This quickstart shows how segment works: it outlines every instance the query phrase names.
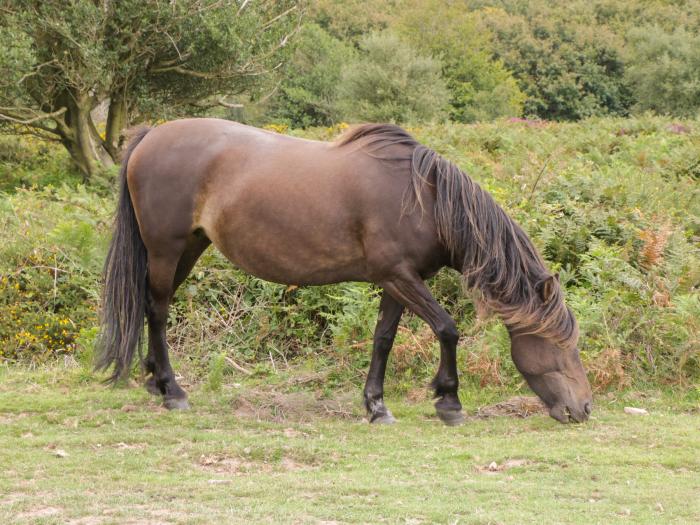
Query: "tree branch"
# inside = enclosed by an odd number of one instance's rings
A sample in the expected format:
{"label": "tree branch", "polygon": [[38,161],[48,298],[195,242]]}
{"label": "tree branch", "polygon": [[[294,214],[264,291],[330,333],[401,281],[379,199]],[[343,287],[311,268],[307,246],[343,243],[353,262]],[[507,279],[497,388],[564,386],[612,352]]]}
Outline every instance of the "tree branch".
{"label": "tree branch", "polygon": [[[3,111],[21,109],[19,108],[0,107],[0,120],[4,120],[18,124],[32,126],[41,128],[41,126],[35,124],[42,120],[52,119],[61,115],[67,111],[67,107],[63,107],[51,113],[43,113],[39,114],[35,111],[30,109],[25,109],[37,115],[33,118],[24,119],[17,115],[12,115],[1,112]],[[50,132],[50,129],[46,130]]]}

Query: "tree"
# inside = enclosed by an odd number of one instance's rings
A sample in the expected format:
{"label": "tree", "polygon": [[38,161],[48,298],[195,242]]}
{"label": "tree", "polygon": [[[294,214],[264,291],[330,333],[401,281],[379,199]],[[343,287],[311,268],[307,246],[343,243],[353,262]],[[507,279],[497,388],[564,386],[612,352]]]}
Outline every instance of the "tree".
{"label": "tree", "polygon": [[489,120],[504,116],[520,116],[525,96],[520,90],[516,81],[501,61],[492,59],[492,39],[488,30],[480,24],[474,13],[465,12],[463,5],[442,0],[423,0],[407,7],[403,12],[399,25],[402,36],[422,52],[439,58],[443,66],[442,72],[450,92],[450,118],[460,122],[471,122],[479,120]]}
{"label": "tree", "polygon": [[[185,112],[199,111],[217,104],[227,105],[226,96],[233,96],[259,87],[266,74],[279,68],[285,56],[288,40],[298,27],[300,14],[295,0],[256,1],[212,0],[182,0],[166,2],[154,0],[6,0],[0,14],[0,123],[16,132],[33,134],[63,144],[87,179],[103,165],[117,159],[122,131],[132,118],[170,117]],[[106,126],[104,132],[99,131],[94,114],[97,107],[106,107]]]}
{"label": "tree", "polygon": [[295,127],[329,125],[337,121],[340,117],[337,105],[337,92],[343,67],[353,62],[356,52],[352,46],[331,36],[318,25],[312,23],[304,25],[296,41],[295,49],[284,69],[284,78],[280,84],[279,94],[276,96],[270,116],[278,120],[284,121]]}
{"label": "tree", "polygon": [[656,26],[632,29],[629,36],[630,65],[626,72],[629,83],[633,88],[639,110],[652,110],[658,113],[689,117],[698,115],[700,111],[700,36],[689,32],[680,26],[672,32],[667,32]]}
{"label": "tree", "polygon": [[394,34],[387,32],[370,34],[361,40],[361,52],[355,62],[344,68],[338,90],[338,105],[343,115],[349,120],[356,120],[400,122],[414,122],[440,119],[444,117],[449,98],[449,94],[441,75],[442,66],[439,61],[428,56],[422,55]]}
{"label": "tree", "polygon": [[595,115],[613,114],[626,115],[632,103],[631,95],[624,76],[623,39],[606,27],[596,25],[593,11],[581,4],[538,2],[523,3],[511,0],[505,3],[511,10],[507,12],[500,8],[483,9],[477,13],[495,37],[495,53],[518,80],[527,97],[524,107],[525,114],[553,120],[575,120]]}
{"label": "tree", "polygon": [[390,26],[395,14],[403,0],[315,0],[309,4],[308,17],[333,37],[345,42],[356,43],[369,33],[376,32],[386,29]]}

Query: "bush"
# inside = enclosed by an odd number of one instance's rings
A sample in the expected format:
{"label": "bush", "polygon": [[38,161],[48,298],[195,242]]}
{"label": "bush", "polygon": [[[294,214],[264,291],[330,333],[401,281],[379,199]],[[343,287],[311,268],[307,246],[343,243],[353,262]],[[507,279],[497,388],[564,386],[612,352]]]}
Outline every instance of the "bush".
{"label": "bush", "polygon": [[441,64],[435,59],[421,54],[391,33],[371,33],[361,41],[361,53],[357,60],[344,69],[338,91],[338,104],[345,119],[351,121],[397,122],[419,122],[439,120],[445,116],[449,95],[444,81],[441,76]]}
{"label": "bush", "polygon": [[700,35],[688,31],[681,27],[676,28],[673,32],[667,32],[657,26],[632,29],[629,36],[629,66],[626,73],[630,86],[632,85],[638,110],[652,110],[658,113],[689,117],[697,115],[700,110]]}
{"label": "bush", "polygon": [[269,115],[274,120],[287,123],[293,127],[328,126],[340,120],[339,110],[337,106],[337,94],[342,68],[354,60],[355,50],[345,43],[332,37],[316,24],[307,24],[302,29],[296,43],[296,49],[286,67],[286,75],[280,86],[280,93],[275,99]]}
{"label": "bush", "polygon": [[95,326],[99,293],[98,283],[106,246],[109,202],[105,199],[88,192],[84,186],[70,187],[65,185],[59,188],[47,187],[36,190],[18,189],[14,195],[3,194],[0,203],[0,228],[2,239],[0,247],[0,356],[3,360],[42,362],[53,359],[57,356],[75,353],[81,332]]}
{"label": "bush", "polygon": [[[440,59],[442,64],[442,72],[450,93],[450,108],[449,113],[451,120],[463,122],[486,121],[505,116],[521,116],[525,98],[516,81],[501,61],[491,59],[493,44],[491,34],[478,20],[474,13],[465,13],[461,5],[447,3],[437,0],[430,0],[413,6],[405,11],[399,23],[399,29],[404,38],[420,51]],[[432,14],[426,18],[426,11]]]}
{"label": "bush", "polygon": [[624,75],[623,38],[608,27],[596,24],[592,10],[584,11],[581,5],[537,3],[524,13],[519,2],[506,2],[508,11],[492,8],[480,10],[479,16],[495,37],[494,52],[518,80],[527,98],[524,104],[524,114],[551,120],[577,120],[597,115],[627,115],[633,102]]}
{"label": "bush", "polygon": [[9,134],[0,135],[0,191],[13,191],[18,187],[44,186],[49,185],[59,186],[63,183],[75,185],[81,181],[82,177],[72,164],[64,149],[57,145],[32,136],[21,136]]}

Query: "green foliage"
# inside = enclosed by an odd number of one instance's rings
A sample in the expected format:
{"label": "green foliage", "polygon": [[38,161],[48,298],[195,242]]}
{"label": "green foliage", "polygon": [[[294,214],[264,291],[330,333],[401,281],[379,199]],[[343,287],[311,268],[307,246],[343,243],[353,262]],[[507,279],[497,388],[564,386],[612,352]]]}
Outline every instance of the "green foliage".
{"label": "green foliage", "polygon": [[308,5],[308,17],[335,38],[347,42],[356,43],[368,33],[385,29],[390,25],[395,16],[395,11],[400,0],[376,0],[369,2],[362,0],[315,0]]}
{"label": "green foliage", "polygon": [[450,119],[460,122],[487,120],[505,116],[519,116],[522,112],[524,97],[515,80],[502,62],[491,58],[492,39],[487,29],[480,24],[474,13],[465,13],[461,5],[434,0],[414,5],[403,13],[399,26],[402,35],[417,49],[441,60],[443,74],[450,92]]}
{"label": "green foliage", "polygon": [[43,187],[48,185],[59,186],[65,183],[72,186],[76,185],[81,181],[81,176],[72,164],[64,149],[59,146],[32,136],[0,135],[0,191],[11,192],[20,187],[26,188],[34,186]]}
{"label": "green foliage", "polygon": [[[121,133],[131,119],[158,118],[196,111],[219,103],[221,99],[260,88],[262,80],[284,60],[287,50],[286,42],[298,24],[298,9],[293,1],[239,3],[233,0],[190,0],[174,2],[131,0],[104,3],[82,0],[69,2],[12,0],[5,2],[0,13],[0,45],[9,52],[0,54],[0,125],[14,129],[27,130],[65,146],[77,167],[88,177],[94,175],[100,164],[117,160]],[[101,106],[107,114],[104,132],[98,129],[93,110]]]}
{"label": "green foliage", "polygon": [[630,46],[629,66],[626,74],[630,84],[633,88],[638,108],[642,110],[652,110],[658,113],[685,116],[695,116],[700,110],[700,34],[678,27],[672,32],[667,32],[657,26],[634,28],[629,34]]}
{"label": "green foliage", "polygon": [[360,41],[361,52],[357,60],[344,69],[338,89],[338,104],[346,119],[357,121],[415,122],[439,120],[444,116],[449,97],[448,91],[441,77],[441,66],[438,61],[428,56],[423,56],[393,33],[371,33]]}
{"label": "green foliage", "polygon": [[42,189],[19,190],[13,195],[3,194],[0,203],[0,229],[3,233],[0,248],[0,353],[1,359],[41,362],[60,355],[77,353],[77,339],[86,335],[82,330],[95,326],[98,297],[98,277],[102,264],[107,238],[107,201],[87,191],[83,186],[54,188],[48,186]]}
{"label": "green foliage", "polygon": [[576,7],[545,7],[541,4],[534,5],[525,13],[519,13],[515,2],[507,2],[507,9],[486,9],[479,14],[484,23],[493,33],[496,41],[495,53],[519,81],[527,97],[524,108],[525,114],[553,120],[574,120],[603,114],[626,115],[631,103],[631,97],[624,78],[623,43],[621,38],[606,27],[594,26],[591,12],[576,18]]}
{"label": "green foliage", "polygon": [[286,67],[285,77],[280,86],[280,92],[274,102],[270,115],[274,120],[287,123],[294,127],[327,126],[341,120],[337,106],[337,93],[343,67],[354,60],[356,52],[351,46],[332,37],[320,27],[314,24],[305,24],[297,38],[295,50]]}
{"label": "green foliage", "polygon": [[[496,198],[528,232],[566,288],[566,298],[582,326],[581,353],[597,388],[646,382],[688,384],[700,378],[700,304],[697,286],[700,282],[700,200],[698,196],[697,152],[700,147],[700,123],[646,116],[638,119],[590,119],[581,124],[544,123],[523,120],[474,125],[446,124],[411,128],[417,138],[456,162]],[[332,371],[324,383],[361,382],[368,364],[379,290],[366,284],[346,283],[335,286],[294,288],[265,282],[234,269],[217,251],[209,250],[177,293],[170,314],[169,339],[181,371],[216,388],[237,363],[255,375],[300,361]],[[100,273],[108,236],[113,193],[106,199],[81,186],[23,189],[0,195],[0,339],[4,360],[41,362],[63,355],[75,355],[80,362],[88,362],[95,332]],[[443,271],[429,282],[434,294],[455,318],[463,335],[460,345],[460,370],[476,384],[517,384],[518,375],[510,361],[508,339],[499,321],[476,321],[476,313],[455,272]],[[408,388],[429,380],[436,368],[440,349],[423,321],[407,313],[402,321],[390,363],[390,375]],[[296,136],[327,140],[339,127],[293,131]],[[21,147],[13,155],[22,160]]]}

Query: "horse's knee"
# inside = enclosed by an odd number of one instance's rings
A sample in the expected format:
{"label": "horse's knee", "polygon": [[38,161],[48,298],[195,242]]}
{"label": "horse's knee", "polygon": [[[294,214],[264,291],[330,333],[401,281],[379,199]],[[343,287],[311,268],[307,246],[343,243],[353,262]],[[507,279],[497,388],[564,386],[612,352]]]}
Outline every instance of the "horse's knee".
{"label": "horse's knee", "polygon": [[459,333],[456,326],[455,322],[451,319],[449,319],[440,324],[436,329],[436,333],[441,342],[451,346],[456,346],[459,339]]}

